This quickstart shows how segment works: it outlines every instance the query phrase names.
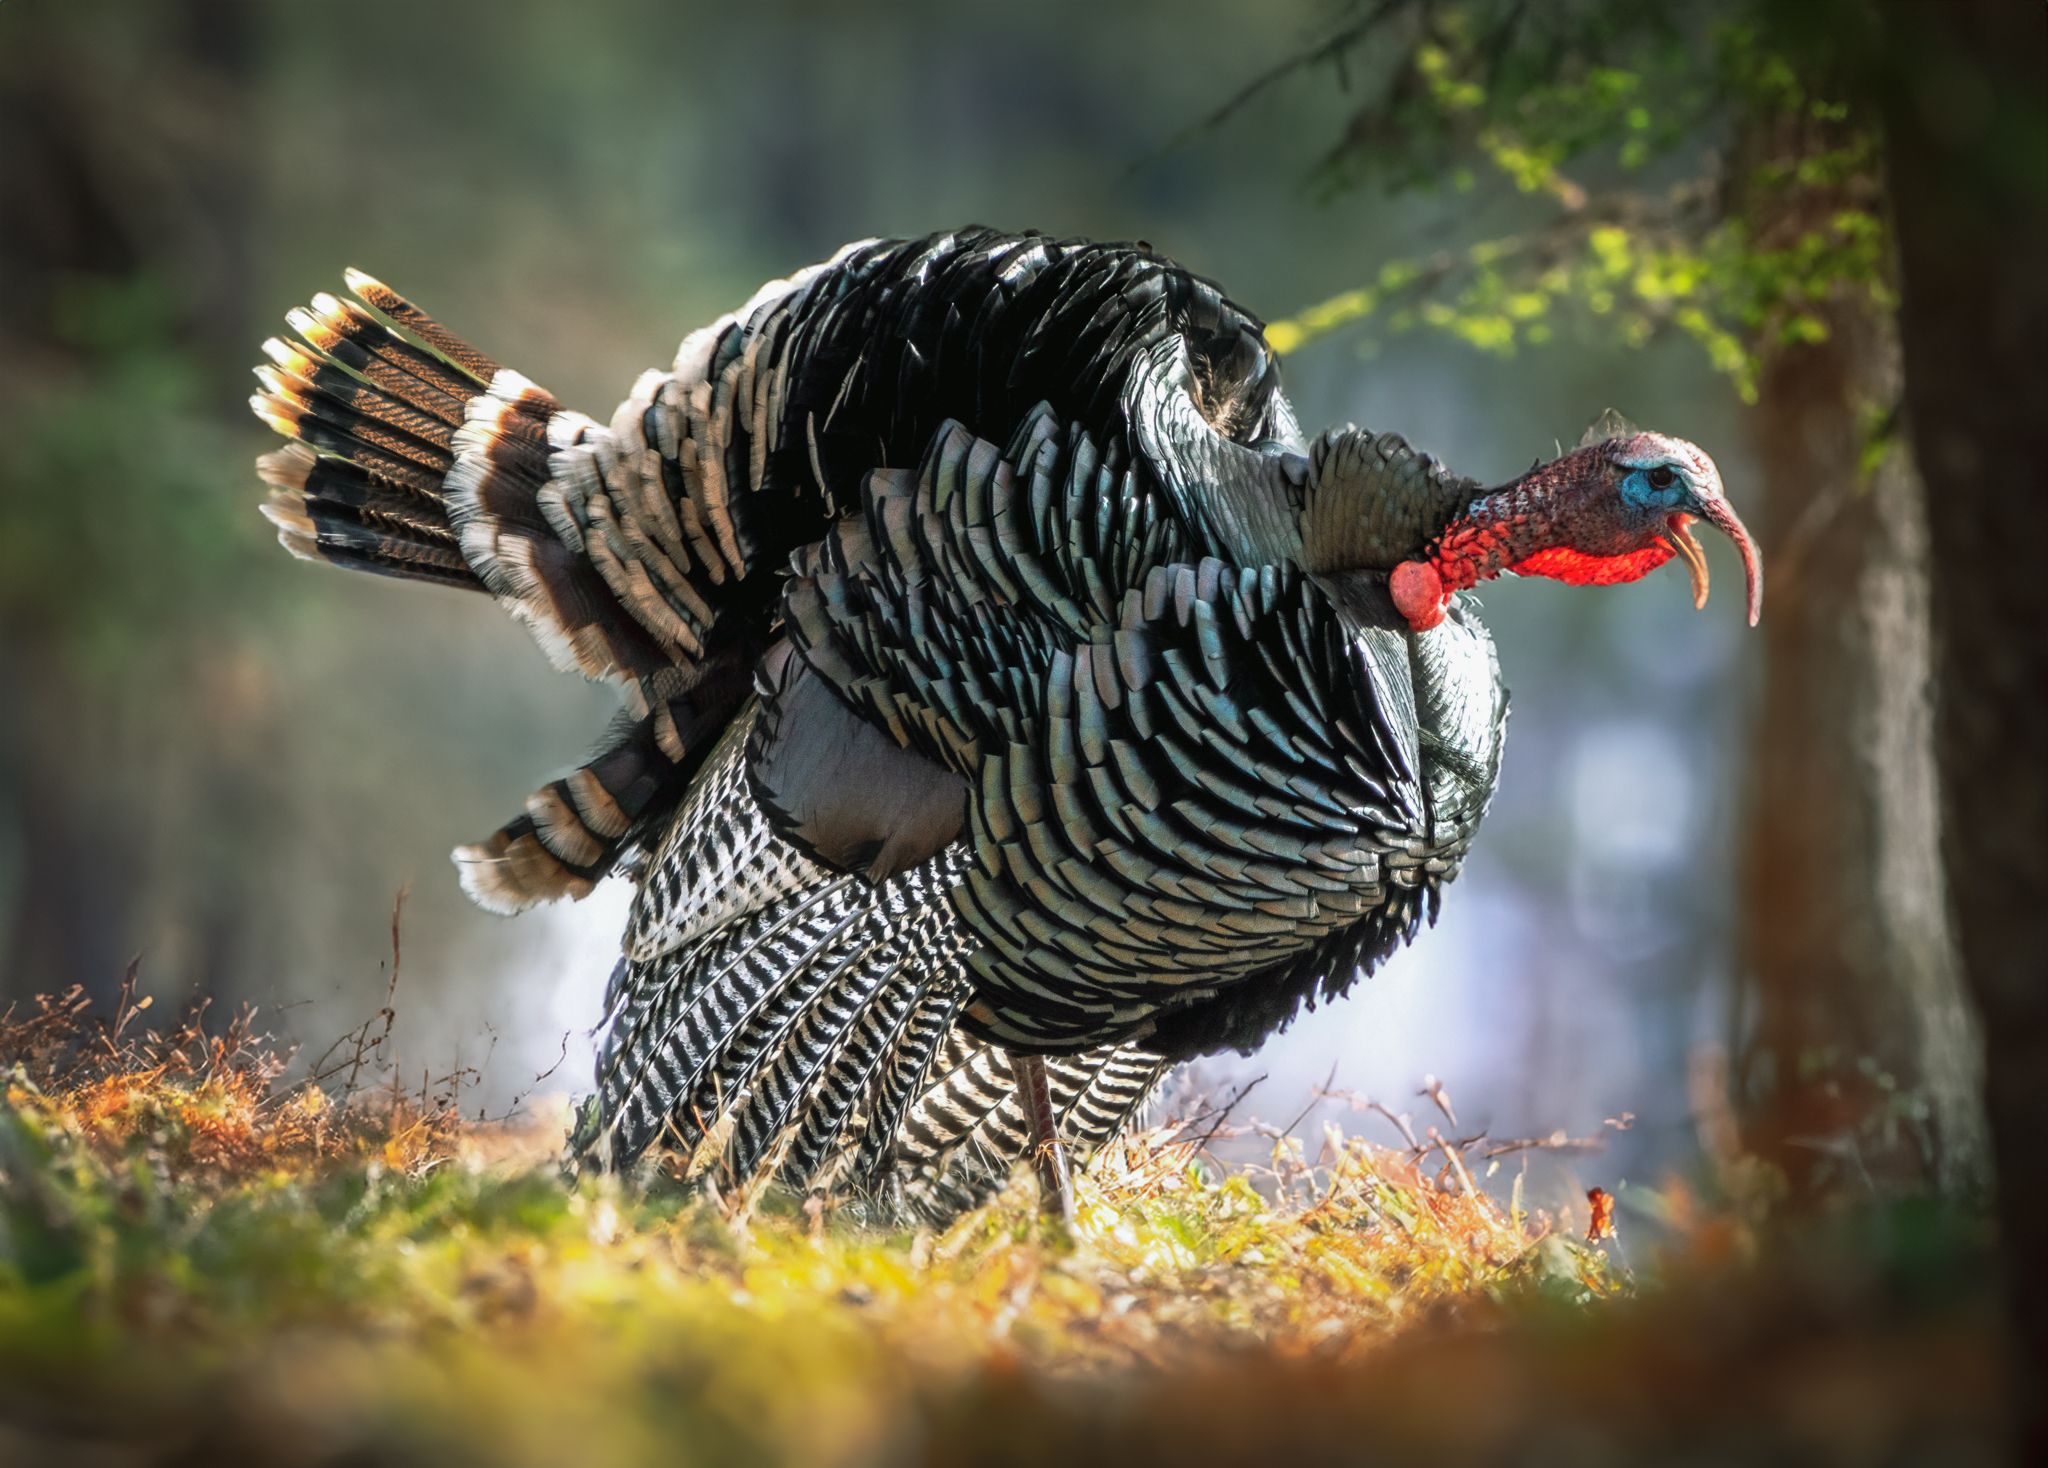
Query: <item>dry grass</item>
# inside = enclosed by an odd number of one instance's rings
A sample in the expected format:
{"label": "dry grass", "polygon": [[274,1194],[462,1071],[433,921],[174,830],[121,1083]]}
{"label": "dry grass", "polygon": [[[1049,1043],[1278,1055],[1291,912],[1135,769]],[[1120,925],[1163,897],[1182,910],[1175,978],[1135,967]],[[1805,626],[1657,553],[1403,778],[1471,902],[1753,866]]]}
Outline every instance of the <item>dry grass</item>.
{"label": "dry grass", "polygon": [[[560,1120],[462,1124],[445,1098],[279,1084],[284,1066],[243,1021],[212,1037],[198,1016],[154,1034],[131,1006],[103,1024],[72,996],[0,1022],[0,1059],[11,1066],[0,1127],[0,1461],[53,1459],[90,1443],[105,1462],[863,1463],[1747,1461],[1751,1449],[1789,1461],[1969,1461],[1995,1441],[1998,1349],[1966,1228],[1937,1214],[1879,1213],[1762,1243],[1742,1208],[1664,1189],[1656,1286],[1635,1287],[1608,1250],[1475,1186],[1462,1147],[1439,1138],[1395,1150],[1330,1131],[1314,1153],[1281,1136],[1263,1180],[1206,1166],[1185,1130],[1164,1127],[1104,1151],[1080,1178],[1077,1238],[1041,1221],[1027,1179],[942,1233],[882,1236],[837,1225],[824,1210],[772,1205],[741,1228],[680,1190],[565,1178],[554,1160]],[[358,1036],[355,1073],[375,1046],[375,1021]]]}

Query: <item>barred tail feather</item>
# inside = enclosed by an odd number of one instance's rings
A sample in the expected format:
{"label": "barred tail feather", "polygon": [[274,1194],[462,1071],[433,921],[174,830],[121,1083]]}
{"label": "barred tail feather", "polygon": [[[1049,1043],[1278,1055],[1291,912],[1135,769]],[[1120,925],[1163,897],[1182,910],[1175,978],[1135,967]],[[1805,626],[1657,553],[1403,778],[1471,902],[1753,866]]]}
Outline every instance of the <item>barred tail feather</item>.
{"label": "barred tail feather", "polygon": [[849,1169],[855,1178],[873,1178],[895,1168],[899,1132],[908,1112],[924,1089],[936,1058],[969,994],[964,984],[931,989],[908,1016],[880,1075]]}
{"label": "barred tail feather", "polygon": [[[768,407],[733,395],[754,379],[742,371],[771,341],[728,317],[707,340],[707,378],[649,371],[607,425],[566,409],[548,392],[472,347],[383,283],[351,268],[345,279],[354,299],[321,293],[286,317],[297,338],[266,341],[253,410],[291,442],[257,463],[271,495],[263,510],[292,554],[374,573],[485,591],[528,627],[556,667],[620,684],[633,719],[578,771],[533,793],[521,813],[489,837],[454,853],[467,892],[486,909],[508,914],[548,899],[582,896],[669,811],[747,696],[752,666],[768,635],[777,582],[746,584],[748,534],[725,511],[728,478],[749,489],[748,447]],[[764,295],[762,309],[797,289],[788,281]]]}
{"label": "barred tail feather", "polygon": [[271,338],[262,348],[271,363],[255,370],[263,390],[250,400],[257,416],[294,442],[258,460],[258,472],[272,490],[264,510],[292,554],[383,574],[483,590],[460,550],[447,510],[444,483],[457,458],[453,441],[465,417],[465,402],[487,381],[402,337],[361,305],[323,294],[287,316],[303,342]]}
{"label": "barred tail feather", "polygon": [[870,945],[833,967],[775,1051],[758,1066],[748,1088],[748,1103],[737,1111],[723,1163],[734,1177],[749,1177],[768,1165],[798,1188],[810,1184],[819,1155],[815,1146],[797,1146],[805,1130],[836,1132],[843,1123],[877,1056],[871,1038],[887,1032],[916,999],[923,976],[904,975],[892,958]]}
{"label": "barred tail feather", "polygon": [[528,625],[556,665],[594,677],[647,684],[677,669],[682,641],[661,618],[660,597],[622,597],[593,560],[579,527],[544,505],[553,454],[605,434],[590,418],[574,414],[520,373],[501,367],[380,282],[352,268],[345,278],[358,301],[322,294],[286,316],[301,341],[269,340],[263,347],[270,364],[255,369],[263,390],[250,400],[256,415],[295,443],[258,463],[272,494],[265,511],[293,554],[361,569],[486,590]]}
{"label": "barred tail feather", "polygon": [[[832,1156],[860,1113],[886,1092],[889,1066],[910,1023],[927,997],[953,995],[959,990],[966,945],[954,928],[945,894],[950,880],[901,883],[896,891],[876,895],[861,887],[845,888],[847,895],[890,911],[862,925],[876,938],[841,962],[752,1086],[753,1100],[736,1125],[726,1164],[741,1177],[771,1159],[787,1185],[797,1188],[829,1188],[843,1176],[857,1149],[850,1144]],[[858,1186],[870,1181],[865,1173],[854,1179]]]}
{"label": "barred tail feather", "polygon": [[630,1162],[666,1132],[692,1151],[720,1118],[736,1118],[757,1070],[781,1043],[835,969],[828,955],[861,915],[833,903],[847,884],[842,880],[799,902],[764,909],[704,951],[663,957],[634,967],[630,989],[653,989],[659,996],[633,1031],[622,1034],[615,1022],[600,1061],[600,1101],[616,1163]]}
{"label": "barred tail feather", "polygon": [[859,1168],[863,1140],[875,1120],[900,1093],[899,1064],[922,1048],[927,1065],[934,1044],[918,1021],[935,1006],[957,1004],[957,986],[933,982],[930,975],[905,973],[865,1009],[842,1051],[842,1058],[822,1074],[796,1133],[783,1169],[787,1178],[801,1178],[810,1191],[833,1192],[844,1181],[871,1190],[876,1168]]}
{"label": "barred tail feather", "polygon": [[[903,1121],[898,1144],[904,1204],[913,1213],[935,1221],[978,1205],[1005,1181],[1029,1142],[1029,1126],[1004,1053],[956,1031],[948,1039],[938,1071]],[[1063,1141],[1079,1149],[1090,1149],[1112,1140],[1157,1091],[1170,1062],[1128,1045],[1046,1058],[1048,1079]]]}
{"label": "barred tail feather", "polygon": [[[875,887],[827,872],[774,835],[746,787],[746,748],[760,708],[750,703],[731,724],[676,809],[607,996],[608,1028],[600,1060],[598,1107],[580,1146],[624,1167],[657,1145],[681,1155],[692,1174],[714,1167],[721,1185],[745,1196],[774,1180],[793,1190],[825,1191],[894,1212],[899,1200],[918,1216],[935,1218],[978,1201],[1001,1182],[1025,1148],[1026,1130],[1005,1056],[954,1030],[968,993],[965,940],[949,900],[971,855],[961,847]],[[1108,1140],[1150,1094],[1164,1067],[1157,1057],[1117,1049],[1049,1061],[1064,1134],[1084,1148]]]}
{"label": "barred tail feather", "polygon": [[[580,900],[673,808],[710,756],[722,747],[716,738],[732,705],[743,702],[746,682],[741,670],[727,667],[701,675],[690,697],[662,701],[640,719],[621,724],[585,765],[529,794],[522,813],[483,841],[458,847],[450,854],[465,893],[485,910],[507,916],[562,897]],[[732,726],[743,730],[751,722],[744,709]]]}
{"label": "barred tail feather", "polygon": [[318,457],[301,442],[258,459],[259,474],[274,490],[262,511],[278,529],[280,542],[297,558],[326,561],[378,574],[483,590],[443,526],[434,525],[431,509],[387,479],[337,458]]}
{"label": "barred tail feather", "polygon": [[501,370],[496,363],[451,333],[394,291],[360,270],[350,267],[344,271],[345,282],[361,299],[425,342],[443,357],[458,366],[475,381],[488,382]]}

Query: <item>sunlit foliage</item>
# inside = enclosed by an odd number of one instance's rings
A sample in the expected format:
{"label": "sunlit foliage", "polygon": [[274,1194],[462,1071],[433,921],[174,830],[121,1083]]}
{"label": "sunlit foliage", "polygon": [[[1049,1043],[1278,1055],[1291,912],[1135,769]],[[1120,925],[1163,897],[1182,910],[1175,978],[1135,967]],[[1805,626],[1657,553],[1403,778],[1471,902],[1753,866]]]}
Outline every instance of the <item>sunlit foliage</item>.
{"label": "sunlit foliage", "polygon": [[[1412,0],[1372,6],[1309,59],[1395,54],[1320,171],[1333,191],[1376,177],[1397,186],[1524,195],[1523,227],[1463,247],[1384,264],[1371,281],[1268,327],[1269,341],[1284,354],[1350,323],[1375,320],[1385,332],[1434,329],[1498,357],[1545,343],[1566,320],[1639,348],[1667,329],[1683,333],[1753,402],[1761,356],[1780,344],[1824,339],[1829,329],[1819,308],[1838,292],[1864,292],[1888,306],[1886,233],[1877,192],[1874,132],[1842,98],[1816,91],[1740,8],[1609,3],[1549,6]],[[1758,225],[1786,194],[1827,195],[1824,207],[1787,239]]]}

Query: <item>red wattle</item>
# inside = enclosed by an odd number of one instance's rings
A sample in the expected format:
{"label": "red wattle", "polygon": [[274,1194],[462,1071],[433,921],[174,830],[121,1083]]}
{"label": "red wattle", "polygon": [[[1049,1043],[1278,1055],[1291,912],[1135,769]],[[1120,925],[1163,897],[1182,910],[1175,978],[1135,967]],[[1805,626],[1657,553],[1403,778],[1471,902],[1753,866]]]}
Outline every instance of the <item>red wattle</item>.
{"label": "red wattle", "polygon": [[1443,621],[1444,586],[1437,569],[1428,562],[1406,561],[1397,566],[1390,575],[1389,590],[1395,607],[1408,622],[1413,631],[1426,631]]}
{"label": "red wattle", "polygon": [[1675,552],[1667,545],[1659,542],[1642,550],[1616,556],[1592,556],[1568,547],[1554,546],[1540,550],[1506,568],[1520,575],[1545,577],[1574,585],[1613,585],[1636,581],[1669,561]]}

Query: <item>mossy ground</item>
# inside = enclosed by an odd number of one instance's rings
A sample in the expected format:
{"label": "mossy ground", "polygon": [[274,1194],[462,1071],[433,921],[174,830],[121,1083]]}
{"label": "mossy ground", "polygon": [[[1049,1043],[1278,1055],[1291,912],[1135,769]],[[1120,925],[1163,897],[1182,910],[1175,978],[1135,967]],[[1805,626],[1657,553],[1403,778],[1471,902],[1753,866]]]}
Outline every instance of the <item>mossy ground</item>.
{"label": "mossy ground", "polygon": [[560,1118],[480,1125],[383,1090],[337,1102],[316,1086],[279,1087],[277,1065],[245,1028],[126,1039],[73,1005],[47,1005],[0,1036],[12,1067],[0,1116],[0,1462],[636,1464],[1551,1462],[1991,1462],[1999,1420],[1999,1338],[1973,1223],[1923,1206],[1855,1211],[1822,1223],[1762,1229],[1733,1197],[1708,1205],[1677,1184],[1649,1197],[1663,1221],[1639,1240],[1632,1274],[1606,1246],[1488,1196],[1454,1153],[1393,1150],[1332,1132],[1314,1154],[1284,1138],[1261,1181],[1204,1163],[1195,1142],[1161,1129],[1104,1151],[1081,1176],[1075,1237],[1041,1220],[1027,1178],[942,1232],[875,1234],[776,1200],[737,1223],[681,1186],[567,1178],[556,1161]]}

